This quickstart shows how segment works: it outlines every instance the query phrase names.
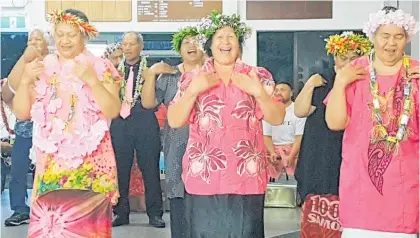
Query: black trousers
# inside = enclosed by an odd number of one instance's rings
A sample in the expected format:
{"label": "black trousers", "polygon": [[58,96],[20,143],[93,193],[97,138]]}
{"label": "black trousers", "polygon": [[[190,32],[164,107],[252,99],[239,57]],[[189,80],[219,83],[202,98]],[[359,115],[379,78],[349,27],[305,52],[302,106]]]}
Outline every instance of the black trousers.
{"label": "black trousers", "polygon": [[163,213],[162,192],[160,182],[160,175],[159,164],[161,148],[160,129],[156,118],[154,112],[145,111],[147,112],[135,112],[126,119],[118,118],[113,120],[111,124],[111,138],[116,158],[118,177],[118,181],[120,196],[118,204],[114,208],[114,212],[121,217],[128,219],[130,211],[129,200],[130,175],[134,156],[134,151],[136,151],[138,164],[143,175],[145,189],[146,205],[146,211],[149,218],[157,216],[162,217]]}
{"label": "black trousers", "polygon": [[185,212],[184,199],[182,198],[171,198],[170,201],[170,218],[171,238],[186,238],[186,225]]}
{"label": "black trousers", "polygon": [[207,196],[199,195],[193,195],[186,193],[184,198],[186,227],[186,233],[185,238],[264,238],[264,195],[240,195],[228,194]]}

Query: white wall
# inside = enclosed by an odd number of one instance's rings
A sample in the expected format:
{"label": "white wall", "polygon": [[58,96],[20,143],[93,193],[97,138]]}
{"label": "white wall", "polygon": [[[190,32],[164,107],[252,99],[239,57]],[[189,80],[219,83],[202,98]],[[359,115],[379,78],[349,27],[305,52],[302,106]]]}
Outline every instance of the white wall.
{"label": "white wall", "polygon": [[[253,28],[253,33],[251,38],[247,40],[243,54],[244,60],[254,66],[257,62],[257,31],[279,31],[324,30],[358,29],[362,28],[363,24],[368,18],[368,14],[379,10],[383,7],[383,1],[349,1],[335,0],[333,3],[333,19],[298,20],[259,20],[247,21],[248,25]],[[244,17],[246,13],[246,5],[244,0],[239,0],[238,5],[239,13]]]}
{"label": "white wall", "polygon": [[[257,42],[256,31],[283,31],[306,30],[329,30],[352,29],[361,29],[363,24],[368,18],[369,13],[376,11],[382,8],[385,2],[394,2],[392,1],[379,1],[373,0],[357,1],[349,0],[345,1],[341,0],[333,0],[333,19],[305,20],[261,20],[247,21],[247,24],[253,28],[253,33],[251,38],[247,40],[243,54],[243,60],[251,64],[256,64],[257,60]],[[134,19],[130,22],[113,23],[101,22],[94,23],[100,32],[111,32],[115,31],[122,32],[130,30],[138,31],[143,33],[164,32],[174,32],[181,27],[191,24],[191,22],[147,22],[137,23],[137,1],[133,0],[132,15]],[[38,27],[45,29],[49,29],[49,25],[45,20],[45,0],[31,0],[24,10],[20,9],[2,9],[2,14],[8,13],[26,14],[27,18],[27,24],[29,28]],[[223,0],[223,12],[229,14],[237,13],[245,18],[246,10],[246,5],[245,0]],[[418,11],[419,5],[418,1],[407,2],[405,1],[400,1],[400,5],[405,11],[412,12],[418,18]],[[412,55],[419,59],[419,37],[417,36],[412,43]]]}
{"label": "white wall", "polygon": [[[415,1],[400,1],[399,4],[399,8],[400,8],[406,12],[410,13],[415,17],[418,22],[419,20],[419,1],[417,0],[413,0]],[[419,45],[420,38],[418,32],[415,37],[412,39],[411,44],[411,56],[412,56],[417,59],[419,59],[420,52]]]}

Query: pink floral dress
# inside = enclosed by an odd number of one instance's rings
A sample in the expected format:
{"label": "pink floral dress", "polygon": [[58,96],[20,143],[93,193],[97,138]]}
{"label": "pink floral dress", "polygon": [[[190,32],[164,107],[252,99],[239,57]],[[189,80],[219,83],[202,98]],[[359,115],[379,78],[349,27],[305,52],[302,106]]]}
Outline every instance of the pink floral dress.
{"label": "pink floral dress", "polygon": [[33,194],[31,217],[28,237],[111,237],[112,204],[116,203],[119,196],[117,184],[117,173],[115,159],[106,118],[101,112],[93,96],[90,88],[73,73],[75,60],[93,65],[99,79],[114,82],[120,77],[117,71],[110,62],[87,53],[77,56],[74,61],[60,63],[56,54],[48,55],[43,62],[45,69],[35,84],[36,99],[32,107],[31,113],[34,124],[33,145],[36,155],[36,171]]}
{"label": "pink floral dress", "polygon": [[[227,85],[221,82],[218,86],[200,95],[197,100],[190,117],[190,134],[185,155],[183,159],[183,173],[182,177],[185,184],[186,191],[191,194],[200,195],[231,194],[247,195],[252,194],[264,194],[268,180],[266,150],[264,145],[261,120],[263,115],[254,98],[231,84]],[[265,68],[257,67],[257,73],[268,92],[272,94],[274,87],[274,82],[271,75]],[[180,88],[172,103],[176,103],[190,83],[195,72],[187,72],[182,75]],[[254,68],[237,60],[234,71],[247,74]],[[215,72],[212,57],[202,66],[202,71]]]}

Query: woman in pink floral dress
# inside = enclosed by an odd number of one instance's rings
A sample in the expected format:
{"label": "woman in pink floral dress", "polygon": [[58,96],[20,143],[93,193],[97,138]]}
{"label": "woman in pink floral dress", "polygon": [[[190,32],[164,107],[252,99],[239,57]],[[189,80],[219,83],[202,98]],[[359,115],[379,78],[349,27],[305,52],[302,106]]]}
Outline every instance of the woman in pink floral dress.
{"label": "woman in pink floral dress", "polygon": [[185,184],[185,214],[187,225],[186,238],[211,238],[215,237],[226,238],[265,238],[263,217],[264,195],[268,180],[266,153],[263,138],[261,118],[274,125],[280,125],[284,118],[285,110],[283,105],[272,98],[274,82],[270,73],[264,68],[250,66],[240,61],[239,54],[244,38],[249,35],[250,29],[240,22],[240,16],[227,16],[214,12],[198,26],[200,38],[206,52],[210,57],[201,68],[183,74],[178,92],[168,110],[168,122],[171,127],[178,128],[190,123],[189,139],[183,161],[183,172],[182,177]]}
{"label": "woman in pink floral dress", "polygon": [[77,10],[70,10],[56,11],[48,16],[53,26],[57,52],[46,56],[42,62],[36,59],[26,65],[14,99],[14,112],[19,119],[32,119],[34,123],[33,144],[36,155],[36,173],[34,185],[30,225],[28,237],[111,237],[112,205],[117,202],[118,196],[116,166],[107,121],[118,115],[121,106],[118,95],[119,91],[119,73],[109,61],[91,55],[85,48],[86,37],[94,37],[98,33],[89,22],[85,14]]}

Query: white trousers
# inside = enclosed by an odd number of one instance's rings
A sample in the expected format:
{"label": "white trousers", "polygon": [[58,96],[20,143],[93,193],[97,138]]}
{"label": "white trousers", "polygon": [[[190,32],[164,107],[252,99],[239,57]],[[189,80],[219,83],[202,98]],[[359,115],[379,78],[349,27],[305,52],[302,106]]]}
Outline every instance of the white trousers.
{"label": "white trousers", "polygon": [[343,230],[342,237],[340,238],[419,238],[418,234],[412,234],[396,233],[386,232],[374,231],[358,229],[348,228],[344,228]]}

